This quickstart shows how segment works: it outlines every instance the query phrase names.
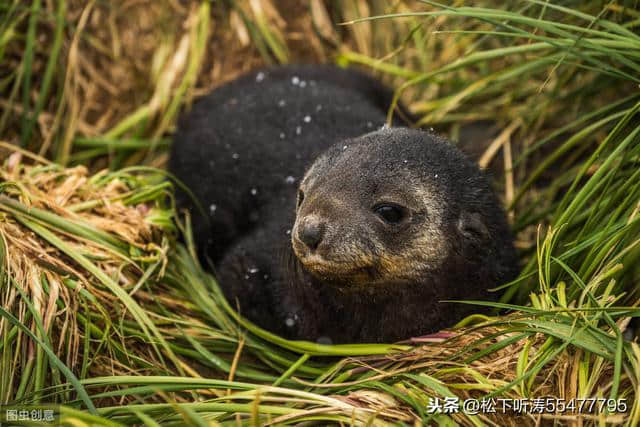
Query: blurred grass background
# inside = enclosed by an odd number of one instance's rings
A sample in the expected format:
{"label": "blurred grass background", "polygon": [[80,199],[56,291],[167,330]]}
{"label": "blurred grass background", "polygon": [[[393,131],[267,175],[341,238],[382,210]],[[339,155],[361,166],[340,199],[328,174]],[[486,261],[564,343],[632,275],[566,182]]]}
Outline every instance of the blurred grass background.
{"label": "blurred grass background", "polygon": [[[640,8],[635,0],[545,2],[540,0],[455,2],[365,0],[125,1],[8,0],[0,3],[0,134],[3,163],[0,182],[0,223],[2,271],[0,299],[0,405],[66,403],[55,411],[67,425],[173,424],[205,425],[287,423],[498,425],[640,423],[640,349],[633,339],[634,318],[640,317],[638,285],[640,278],[640,144],[638,114],[640,106]],[[255,67],[288,62],[330,62],[363,68],[397,89],[396,94],[419,118],[418,126],[433,127],[476,155],[480,165],[490,169],[512,221],[524,269],[517,282],[505,285],[500,307],[512,314],[493,318],[471,318],[458,329],[394,346],[374,345],[325,346],[279,339],[237,317],[225,302],[214,280],[198,267],[189,237],[189,221],[173,210],[171,187],[162,172],[176,119],[195,98]],[[523,414],[431,414],[426,409],[430,397],[598,397],[628,400],[626,413],[539,416]]]}

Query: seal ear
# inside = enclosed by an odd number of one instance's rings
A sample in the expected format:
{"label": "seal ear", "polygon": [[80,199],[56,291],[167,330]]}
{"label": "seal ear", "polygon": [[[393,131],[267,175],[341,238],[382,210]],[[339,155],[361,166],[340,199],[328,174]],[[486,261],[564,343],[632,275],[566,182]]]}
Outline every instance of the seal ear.
{"label": "seal ear", "polygon": [[470,239],[475,240],[483,241],[489,238],[489,231],[481,218],[480,213],[462,211],[457,223],[458,229],[463,236]]}

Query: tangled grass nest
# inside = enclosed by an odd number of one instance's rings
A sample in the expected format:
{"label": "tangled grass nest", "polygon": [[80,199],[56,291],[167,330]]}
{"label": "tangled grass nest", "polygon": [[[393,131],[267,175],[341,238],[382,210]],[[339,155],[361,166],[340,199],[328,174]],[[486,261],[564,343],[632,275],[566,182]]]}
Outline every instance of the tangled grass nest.
{"label": "tangled grass nest", "polygon": [[[101,2],[15,0],[0,5],[0,133],[1,144],[0,193],[0,405],[53,409],[61,425],[255,425],[262,424],[451,425],[640,424],[640,350],[634,332],[640,312],[640,126],[638,11],[624,1],[568,3],[531,0],[444,5],[433,2],[355,0],[342,2],[250,0],[167,2],[136,0]],[[513,224],[524,267],[517,281],[503,285],[498,317],[471,317],[451,330],[393,345],[326,345],[284,340],[248,323],[229,307],[213,278],[197,263],[189,223],[172,205],[172,184],[161,170],[176,117],[196,97],[250,69],[263,64],[329,61],[364,68],[398,89],[396,93],[421,120],[464,146],[465,126],[488,121],[493,130],[477,150],[480,165],[491,169]],[[526,411],[430,411],[436,399],[606,399],[627,404],[602,410]]]}
{"label": "tangled grass nest", "polygon": [[[23,325],[31,325],[31,333],[40,340],[47,340],[56,354],[62,355],[65,365],[71,369],[94,374],[111,372],[102,357],[112,353],[119,344],[110,330],[112,322],[129,317],[141,323],[142,328],[154,327],[130,295],[143,294],[149,289],[140,289],[146,279],[163,276],[167,263],[167,253],[174,229],[169,211],[154,202],[167,193],[167,183],[138,182],[138,178],[125,172],[89,174],[85,167],[64,168],[49,162],[26,166],[19,151],[6,158],[4,167],[0,170],[2,217],[0,228],[3,250],[3,280],[2,307]],[[34,360],[40,367],[45,353],[31,342],[22,343],[16,327],[3,348],[3,373],[7,374],[17,367],[21,375],[3,375],[5,396],[13,390],[12,380],[30,381]],[[85,335],[88,331],[101,332],[102,346],[90,346],[91,335]],[[30,386],[26,382],[18,387],[23,391],[44,386],[45,377],[37,377],[36,382]],[[9,347],[14,339],[27,347],[23,354],[20,347]],[[10,355],[26,357],[20,363]],[[6,327],[7,318],[1,320]]]}

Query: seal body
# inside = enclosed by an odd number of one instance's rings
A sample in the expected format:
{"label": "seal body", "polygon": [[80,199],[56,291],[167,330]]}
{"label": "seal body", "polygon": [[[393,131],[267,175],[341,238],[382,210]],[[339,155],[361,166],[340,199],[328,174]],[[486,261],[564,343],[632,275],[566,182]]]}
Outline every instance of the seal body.
{"label": "seal body", "polygon": [[206,212],[200,215],[183,195],[178,203],[192,209],[196,242],[203,255],[213,260],[216,276],[227,298],[243,315],[264,328],[290,338],[332,342],[389,342],[429,333],[450,325],[479,308],[467,305],[441,302],[447,300],[491,298],[487,289],[513,279],[517,273],[517,261],[505,216],[483,173],[455,147],[431,133],[399,127],[383,128],[391,97],[390,90],[361,73],[324,66],[298,66],[261,70],[236,80],[198,101],[181,121],[174,140],[169,169],[194,193]]}

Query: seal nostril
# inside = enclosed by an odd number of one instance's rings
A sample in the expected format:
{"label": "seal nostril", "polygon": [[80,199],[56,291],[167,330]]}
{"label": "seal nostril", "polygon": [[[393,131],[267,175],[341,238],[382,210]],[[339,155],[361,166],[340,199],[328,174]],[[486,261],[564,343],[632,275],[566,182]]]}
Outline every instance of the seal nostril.
{"label": "seal nostril", "polygon": [[315,250],[321,241],[324,233],[324,227],[322,224],[313,222],[314,223],[308,223],[303,226],[299,233],[299,239],[308,247],[313,250]]}

